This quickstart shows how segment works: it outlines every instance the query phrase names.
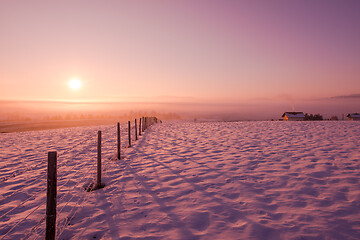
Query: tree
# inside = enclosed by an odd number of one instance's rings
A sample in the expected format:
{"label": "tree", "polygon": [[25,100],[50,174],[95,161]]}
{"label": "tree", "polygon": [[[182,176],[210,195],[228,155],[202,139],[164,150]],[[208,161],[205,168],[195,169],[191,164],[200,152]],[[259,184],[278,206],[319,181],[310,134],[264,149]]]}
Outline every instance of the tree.
{"label": "tree", "polygon": [[315,115],[306,113],[305,115],[305,119],[303,120],[308,121],[316,121],[323,120],[323,116],[320,114],[315,114]]}

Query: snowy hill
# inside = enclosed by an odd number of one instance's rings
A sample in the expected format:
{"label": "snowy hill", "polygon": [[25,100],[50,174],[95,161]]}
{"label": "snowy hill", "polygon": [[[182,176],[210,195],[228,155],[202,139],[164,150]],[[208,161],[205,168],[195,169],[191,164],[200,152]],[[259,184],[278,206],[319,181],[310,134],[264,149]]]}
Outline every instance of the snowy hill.
{"label": "snowy hill", "polygon": [[[360,165],[359,140],[360,130],[358,122],[317,122],[234,122],[230,123],[212,122],[207,123],[173,122],[153,125],[131,148],[126,148],[126,126],[122,126],[122,160],[115,160],[116,142],[115,126],[83,127],[31,132],[2,134],[0,140],[0,239],[43,239],[45,226],[46,174],[47,151],[58,150],[58,196],[57,239],[360,239],[359,214],[360,205],[359,170]],[[94,181],[96,156],[96,130],[103,130],[103,156],[105,188],[92,192],[84,192],[84,186]]]}

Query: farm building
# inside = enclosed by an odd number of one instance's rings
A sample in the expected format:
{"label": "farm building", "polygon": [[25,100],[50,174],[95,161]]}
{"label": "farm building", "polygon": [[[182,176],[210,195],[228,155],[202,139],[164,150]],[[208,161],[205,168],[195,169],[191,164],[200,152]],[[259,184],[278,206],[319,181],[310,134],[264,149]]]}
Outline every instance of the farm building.
{"label": "farm building", "polygon": [[359,120],[360,120],[360,114],[358,113],[351,113],[347,115],[348,119],[353,121],[356,120],[354,121]]}
{"label": "farm building", "polygon": [[282,116],[283,120],[286,121],[303,121],[305,120],[305,116],[303,112],[285,112]]}

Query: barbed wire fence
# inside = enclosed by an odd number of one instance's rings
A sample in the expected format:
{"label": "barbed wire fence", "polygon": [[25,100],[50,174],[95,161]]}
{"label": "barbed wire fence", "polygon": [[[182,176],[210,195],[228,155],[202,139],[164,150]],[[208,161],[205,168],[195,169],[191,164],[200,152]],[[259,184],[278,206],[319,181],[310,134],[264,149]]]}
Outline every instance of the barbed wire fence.
{"label": "barbed wire fence", "polygon": [[[56,212],[56,222],[54,227],[54,232],[52,237],[45,237],[45,239],[59,239],[69,225],[71,225],[74,218],[91,196],[91,192],[98,189],[96,187],[98,163],[96,160],[100,148],[100,162],[103,162],[102,167],[102,174],[107,177],[112,177],[107,175],[108,170],[112,161],[118,160],[118,156],[123,156],[128,148],[136,141],[149,126],[160,121],[155,117],[141,117],[137,123],[133,124],[130,121],[126,124],[119,124],[118,130],[115,126],[101,127],[102,138],[103,140],[100,145],[96,140],[96,135],[90,134],[82,140],[77,141],[69,148],[65,148],[56,153],[57,160],[58,164],[55,170],[57,174],[57,189],[55,210]],[[0,184],[5,184],[9,179],[23,181],[23,185],[12,191],[4,191],[0,196],[0,206],[6,206],[0,209],[0,220],[3,224],[0,227],[0,240],[5,239],[43,239],[47,232],[47,197],[43,190],[46,189],[47,169],[45,156],[41,161],[34,166],[28,166],[22,169],[18,169],[4,177],[0,179]],[[15,196],[19,196],[17,201],[11,201]],[[102,147],[105,150],[101,152]]]}

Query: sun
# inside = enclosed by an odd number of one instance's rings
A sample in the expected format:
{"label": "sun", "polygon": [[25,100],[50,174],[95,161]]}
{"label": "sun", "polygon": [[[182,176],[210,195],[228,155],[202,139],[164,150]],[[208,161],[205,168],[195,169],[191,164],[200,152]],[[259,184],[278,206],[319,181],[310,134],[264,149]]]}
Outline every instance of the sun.
{"label": "sun", "polygon": [[82,84],[82,82],[76,78],[74,78],[70,80],[68,84],[71,89],[73,90],[77,90],[81,88]]}

